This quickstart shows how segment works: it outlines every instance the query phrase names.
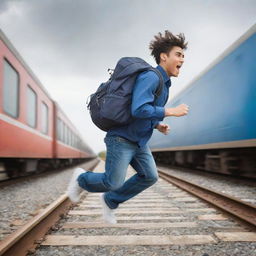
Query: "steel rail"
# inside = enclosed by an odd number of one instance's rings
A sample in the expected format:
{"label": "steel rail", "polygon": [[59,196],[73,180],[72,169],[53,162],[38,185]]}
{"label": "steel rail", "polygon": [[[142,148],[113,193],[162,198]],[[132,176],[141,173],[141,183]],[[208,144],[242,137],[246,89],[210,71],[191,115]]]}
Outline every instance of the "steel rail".
{"label": "steel rail", "polygon": [[62,195],[61,197],[51,204],[45,209],[40,213],[29,221],[23,226],[15,232],[9,235],[7,238],[0,242],[0,255],[9,256],[22,256],[26,255],[32,249],[36,248],[37,244],[54,224],[59,220],[60,216],[69,210],[72,203],[71,202],[66,195]]}
{"label": "steel rail", "polygon": [[158,168],[159,174],[160,177],[175,185],[188,192],[204,200],[208,203],[217,207],[248,224],[255,229],[256,227],[256,206],[247,202],[241,200],[232,196],[219,192],[213,190],[193,183],[187,180],[179,178],[168,173],[168,171],[162,170]]}
{"label": "steel rail", "polygon": [[[72,203],[69,199],[65,193],[56,200],[48,206],[40,213],[30,220],[23,226],[12,233],[0,242],[0,256],[23,256],[27,255],[29,251],[33,251],[42,241],[45,235],[57,222],[62,216],[70,210]],[[89,168],[94,169],[98,163],[98,162],[87,163]]]}

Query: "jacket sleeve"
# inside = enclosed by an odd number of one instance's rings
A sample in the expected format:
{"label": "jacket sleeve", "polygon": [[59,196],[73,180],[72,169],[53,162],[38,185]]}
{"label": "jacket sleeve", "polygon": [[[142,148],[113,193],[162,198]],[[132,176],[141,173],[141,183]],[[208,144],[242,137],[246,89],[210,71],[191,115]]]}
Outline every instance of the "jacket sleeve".
{"label": "jacket sleeve", "polygon": [[148,72],[140,74],[137,78],[134,87],[132,96],[131,113],[133,117],[141,119],[151,119],[156,118],[161,120],[165,117],[165,112],[164,107],[156,106],[154,106],[154,102],[155,96],[154,94],[159,84],[159,79],[157,75],[152,71],[148,71]]}
{"label": "jacket sleeve", "polygon": [[156,128],[156,126],[161,122],[157,120],[156,120],[154,121],[153,122],[152,126],[155,130]]}

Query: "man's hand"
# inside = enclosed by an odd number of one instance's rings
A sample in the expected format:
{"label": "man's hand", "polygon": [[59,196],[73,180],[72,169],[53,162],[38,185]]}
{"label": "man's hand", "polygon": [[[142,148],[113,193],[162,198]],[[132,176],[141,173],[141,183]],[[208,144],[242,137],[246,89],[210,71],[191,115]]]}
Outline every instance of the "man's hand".
{"label": "man's hand", "polygon": [[159,131],[166,135],[169,133],[170,129],[169,125],[167,124],[161,124],[161,123],[156,126],[156,127],[158,130]]}
{"label": "man's hand", "polygon": [[180,104],[180,105],[174,108],[165,108],[165,116],[174,116],[178,117],[183,116],[188,114],[189,109],[188,105],[184,104]]}

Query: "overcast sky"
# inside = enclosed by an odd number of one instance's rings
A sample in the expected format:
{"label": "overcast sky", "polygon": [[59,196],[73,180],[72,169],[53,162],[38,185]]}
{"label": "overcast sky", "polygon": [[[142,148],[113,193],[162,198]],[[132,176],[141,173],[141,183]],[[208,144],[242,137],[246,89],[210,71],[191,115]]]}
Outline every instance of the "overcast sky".
{"label": "overcast sky", "polygon": [[171,78],[170,100],[199,73],[203,70],[248,29],[256,22],[256,0],[134,0],[0,0],[0,27],[45,87],[53,99],[57,101],[61,107],[80,132],[85,141],[96,153],[106,149],[103,139],[106,133],[97,128],[92,122],[86,107],[86,97],[95,92],[100,83],[108,79],[107,68],[114,68],[118,59],[124,56],[137,56],[143,58],[155,67],[156,65],[149,51],[148,46],[154,35],[167,29],[175,34],[184,33],[188,42],[188,48],[185,54],[185,61],[178,78]]}

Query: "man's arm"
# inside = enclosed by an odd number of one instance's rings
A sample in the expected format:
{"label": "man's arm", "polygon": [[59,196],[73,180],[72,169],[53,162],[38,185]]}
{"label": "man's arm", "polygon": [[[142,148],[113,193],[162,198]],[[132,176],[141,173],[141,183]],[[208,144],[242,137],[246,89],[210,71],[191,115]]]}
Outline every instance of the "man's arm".
{"label": "man's arm", "polygon": [[157,125],[161,123],[159,122],[161,121],[155,120],[153,123],[152,127],[155,129],[157,129]]}
{"label": "man's arm", "polygon": [[155,128],[159,122],[165,118],[163,117],[174,116],[179,117],[187,114],[189,109],[186,104],[180,104],[179,106],[172,108],[166,108],[158,106],[154,106],[155,93],[159,84],[159,77],[153,71],[149,71],[139,75],[134,86],[132,98],[131,112],[132,116],[137,118],[144,119],[159,119],[158,123],[154,124]]}
{"label": "man's arm", "polygon": [[142,119],[155,118],[161,120],[164,118],[165,114],[165,108],[163,107],[158,106],[154,106],[154,102],[155,96],[154,94],[159,84],[159,79],[157,75],[153,72],[152,71],[148,71],[148,72],[140,74],[138,77],[134,86],[132,98],[131,112],[132,116],[138,118]]}

